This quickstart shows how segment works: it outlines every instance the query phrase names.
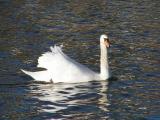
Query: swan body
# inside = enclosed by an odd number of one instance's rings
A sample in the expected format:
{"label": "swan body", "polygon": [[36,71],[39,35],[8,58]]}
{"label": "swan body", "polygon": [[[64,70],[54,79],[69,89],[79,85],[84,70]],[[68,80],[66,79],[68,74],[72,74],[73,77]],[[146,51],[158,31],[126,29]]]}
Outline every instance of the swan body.
{"label": "swan body", "polygon": [[87,67],[79,63],[72,59],[62,52],[62,50],[61,46],[58,46],[50,47],[51,51],[43,54],[38,59],[38,63],[37,67],[45,68],[47,70],[42,71],[32,72],[24,70],[22,70],[24,73],[30,76],[37,81],[51,82],[55,83],[62,82],[73,83],[82,82],[86,82],[94,80],[105,80],[109,78],[109,69],[107,55],[107,51],[106,47],[109,47],[109,41],[107,35],[101,35],[100,40],[101,55],[100,62],[101,66],[100,64],[101,70],[100,68],[100,73],[97,73],[91,70]]}

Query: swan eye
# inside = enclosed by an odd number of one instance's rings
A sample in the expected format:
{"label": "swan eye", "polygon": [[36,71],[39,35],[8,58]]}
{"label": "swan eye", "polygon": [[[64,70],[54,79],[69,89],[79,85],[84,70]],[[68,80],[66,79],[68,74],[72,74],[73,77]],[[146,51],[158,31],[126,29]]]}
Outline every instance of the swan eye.
{"label": "swan eye", "polygon": [[104,38],[104,41],[109,43],[109,39],[108,38]]}

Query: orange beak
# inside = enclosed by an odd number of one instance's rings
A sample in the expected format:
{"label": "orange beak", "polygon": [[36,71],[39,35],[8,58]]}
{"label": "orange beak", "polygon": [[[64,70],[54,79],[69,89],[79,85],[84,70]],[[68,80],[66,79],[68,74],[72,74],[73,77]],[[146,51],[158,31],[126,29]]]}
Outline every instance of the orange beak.
{"label": "orange beak", "polygon": [[108,47],[109,49],[110,45],[109,39],[105,39],[104,43],[106,47]]}

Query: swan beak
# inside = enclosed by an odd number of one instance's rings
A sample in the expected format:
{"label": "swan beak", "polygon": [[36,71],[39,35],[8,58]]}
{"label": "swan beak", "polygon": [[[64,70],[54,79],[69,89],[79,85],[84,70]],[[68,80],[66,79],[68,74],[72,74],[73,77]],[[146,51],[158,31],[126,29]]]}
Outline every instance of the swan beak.
{"label": "swan beak", "polygon": [[104,40],[104,43],[107,48],[109,48],[110,47],[110,43],[108,38]]}

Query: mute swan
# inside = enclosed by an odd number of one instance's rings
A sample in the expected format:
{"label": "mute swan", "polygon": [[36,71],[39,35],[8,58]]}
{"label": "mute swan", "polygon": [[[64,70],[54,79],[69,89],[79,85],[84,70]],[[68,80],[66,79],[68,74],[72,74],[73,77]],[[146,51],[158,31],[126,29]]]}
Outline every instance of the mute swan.
{"label": "mute swan", "polygon": [[51,51],[50,53],[50,51],[43,54],[38,59],[38,63],[37,67],[41,67],[47,69],[43,71],[34,72],[31,72],[23,70],[22,71],[26,74],[30,76],[37,81],[51,82],[55,83],[62,82],[72,83],[83,82],[87,82],[93,80],[105,80],[109,78],[109,70],[107,49],[110,45],[110,43],[107,35],[101,35],[100,38],[100,73],[97,73],[91,70],[85,66],[79,63],[72,59],[62,52],[61,47],[62,46],[58,46],[50,47]]}

